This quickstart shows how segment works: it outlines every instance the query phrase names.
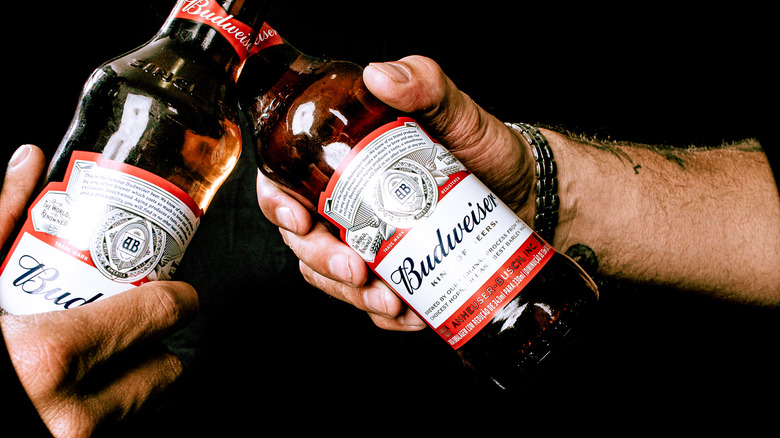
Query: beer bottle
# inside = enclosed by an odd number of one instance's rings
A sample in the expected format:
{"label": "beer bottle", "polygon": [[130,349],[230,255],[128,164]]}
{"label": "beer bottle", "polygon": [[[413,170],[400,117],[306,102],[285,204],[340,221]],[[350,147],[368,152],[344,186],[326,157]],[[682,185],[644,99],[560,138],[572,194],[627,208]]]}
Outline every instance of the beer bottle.
{"label": "beer bottle", "polygon": [[116,294],[149,281],[170,279],[213,196],[235,166],[242,148],[236,83],[257,33],[263,2],[256,0],[179,0],[157,35],[141,47],[107,62],[95,70],[85,84],[72,121],[49,166],[42,191],[32,203],[26,219],[0,269],[0,308],[9,313],[26,314],[73,308]]}
{"label": "beer bottle", "polygon": [[[347,61],[321,59],[300,52],[265,24],[239,84],[240,103],[249,121],[260,170],[313,211],[317,211],[340,238],[362,256],[371,269],[459,354],[465,364],[500,388],[516,388],[575,336],[597,300],[597,288],[590,278],[573,260],[559,253],[526,224],[413,119],[390,108],[371,95],[362,81],[362,67]],[[539,132],[528,126],[521,128],[531,144],[544,141]]]}

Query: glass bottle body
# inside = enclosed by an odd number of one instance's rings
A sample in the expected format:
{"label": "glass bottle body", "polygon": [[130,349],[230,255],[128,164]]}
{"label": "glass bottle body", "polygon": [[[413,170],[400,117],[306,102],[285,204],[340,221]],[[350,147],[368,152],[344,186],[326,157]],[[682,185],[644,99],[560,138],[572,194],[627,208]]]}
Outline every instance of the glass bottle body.
{"label": "glass bottle body", "polygon": [[[298,53],[290,47],[277,48],[271,56],[284,52],[290,68],[280,74],[281,78],[267,90],[242,90],[242,103],[249,119],[253,122],[256,153],[260,170],[312,210],[316,210],[321,196],[339,166],[352,149],[376,129],[397,119],[399,114],[373,97],[362,82],[362,68],[350,62],[321,60]],[[493,382],[502,388],[519,387],[541,363],[548,360],[565,347],[580,330],[584,319],[597,300],[596,285],[579,266],[563,254],[553,252],[544,267],[475,335],[456,350],[465,364],[480,376]],[[249,71],[245,79],[252,88],[255,77]]]}

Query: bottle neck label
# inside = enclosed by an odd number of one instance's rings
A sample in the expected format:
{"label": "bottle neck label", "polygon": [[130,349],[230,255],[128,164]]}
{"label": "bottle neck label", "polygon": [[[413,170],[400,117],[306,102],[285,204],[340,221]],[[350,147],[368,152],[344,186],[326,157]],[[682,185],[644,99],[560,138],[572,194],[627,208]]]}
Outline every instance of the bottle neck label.
{"label": "bottle neck label", "polygon": [[403,117],[378,129],[353,148],[340,163],[319,203],[318,211],[340,229],[341,239],[353,248],[383,280],[430,326],[455,349],[461,347],[494,318],[512,318],[503,309],[539,271],[553,255],[553,248],[540,238],[445,148],[436,142],[412,119]]}
{"label": "bottle neck label", "polygon": [[250,53],[250,57],[268,47],[285,43],[284,41],[277,31],[271,27],[268,23],[264,23],[258,33]]}
{"label": "bottle neck label", "polygon": [[216,0],[180,0],[175,9],[172,18],[189,20],[210,26],[221,34],[232,46],[243,62],[249,55],[256,37],[256,33],[254,29],[238,20],[234,16],[227,13]]}
{"label": "bottle neck label", "polygon": [[76,151],[72,156],[64,181],[49,183],[31,206],[25,223],[0,270],[0,308],[11,314],[28,314],[73,308],[122,292],[150,281],[170,279],[199,224],[203,211],[186,193],[166,180],[142,169],[104,158],[99,153]]}

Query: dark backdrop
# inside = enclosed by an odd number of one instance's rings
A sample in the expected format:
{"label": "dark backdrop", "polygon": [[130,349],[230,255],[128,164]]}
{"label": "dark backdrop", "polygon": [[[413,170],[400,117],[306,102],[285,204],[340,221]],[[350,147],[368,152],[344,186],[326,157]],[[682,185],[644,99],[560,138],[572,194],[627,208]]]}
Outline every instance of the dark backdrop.
{"label": "dark backdrop", "polygon": [[[762,423],[768,408],[776,411],[778,312],[737,306],[663,289],[602,282],[600,310],[588,334],[568,352],[565,360],[540,377],[522,394],[506,397],[476,386],[446,345],[431,332],[397,333],[377,330],[365,314],[305,286],[276,229],[265,221],[256,206],[254,188],[255,166],[248,148],[236,171],[217,196],[187,254],[178,276],[196,286],[201,296],[201,314],[187,329],[169,339],[169,346],[183,356],[188,370],[179,386],[131,432],[155,435],[172,430],[199,432],[215,427],[224,431],[317,430],[401,431],[408,418],[433,431],[449,424],[520,430],[537,424],[554,430],[566,423],[549,418],[577,418],[582,429],[694,427],[734,420],[745,425]],[[267,20],[304,52],[365,63],[421,54],[435,58],[460,88],[504,121],[543,123],[613,139],[672,145],[711,145],[759,136],[774,155],[778,146],[767,136],[776,83],[769,81],[770,31],[767,11],[736,6],[687,10],[659,4],[602,8],[580,3],[575,6],[489,2],[391,5],[362,2],[276,2]],[[95,66],[148,40],[160,27],[174,1],[107,2],[92,0],[38,10],[11,20],[3,66],[6,76],[4,160],[20,143],[35,143],[51,153],[67,128],[82,84]]]}

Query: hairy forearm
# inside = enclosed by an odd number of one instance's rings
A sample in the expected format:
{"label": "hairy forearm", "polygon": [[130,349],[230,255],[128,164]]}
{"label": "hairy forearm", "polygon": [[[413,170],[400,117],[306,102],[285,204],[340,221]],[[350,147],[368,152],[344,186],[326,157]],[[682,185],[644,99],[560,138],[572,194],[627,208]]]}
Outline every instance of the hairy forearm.
{"label": "hairy forearm", "polygon": [[780,197],[766,156],[754,142],[712,149],[668,149],[576,139],[550,131],[545,131],[559,165],[561,211],[555,246],[564,251],[574,245],[585,245],[594,250],[600,275],[709,293],[732,300],[775,305],[780,303]]}

